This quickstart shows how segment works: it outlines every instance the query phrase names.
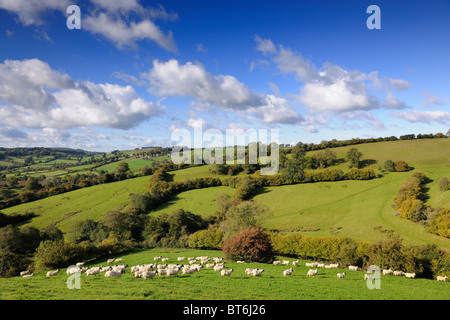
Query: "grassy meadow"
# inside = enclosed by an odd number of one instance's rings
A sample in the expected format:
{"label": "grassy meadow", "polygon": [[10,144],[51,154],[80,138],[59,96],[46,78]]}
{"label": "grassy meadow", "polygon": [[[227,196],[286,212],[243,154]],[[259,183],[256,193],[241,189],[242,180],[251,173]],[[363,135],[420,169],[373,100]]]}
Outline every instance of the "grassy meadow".
{"label": "grassy meadow", "polygon": [[[128,264],[127,272],[120,278],[105,278],[103,274],[92,276],[80,275],[80,289],[68,289],[67,284],[68,276],[64,269],[56,276],[47,278],[44,272],[37,273],[31,278],[14,277],[0,280],[0,299],[67,300],[192,300],[341,300],[450,300],[450,284],[426,279],[408,279],[404,277],[386,276],[381,275],[380,289],[368,289],[363,271],[350,271],[346,269],[334,269],[318,268],[318,275],[308,278],[306,274],[310,267],[305,267],[305,261],[301,260],[290,277],[283,277],[283,272],[288,266],[256,263],[238,263],[225,260],[225,268],[234,270],[230,277],[223,277],[212,269],[204,268],[199,272],[192,275],[164,276],[157,276],[152,280],[135,279],[130,271],[131,266],[146,263],[153,263],[153,256],[169,257],[169,263],[177,263],[177,257],[199,256],[220,257],[221,251],[178,249],[151,249],[138,251],[121,256],[124,264]],[[263,275],[255,278],[244,273],[246,268],[264,269]],[[89,266],[107,265],[106,260],[89,262]],[[345,278],[339,280],[336,275],[339,272],[346,272]],[[289,260],[292,264],[293,258],[277,257],[283,260]]]}

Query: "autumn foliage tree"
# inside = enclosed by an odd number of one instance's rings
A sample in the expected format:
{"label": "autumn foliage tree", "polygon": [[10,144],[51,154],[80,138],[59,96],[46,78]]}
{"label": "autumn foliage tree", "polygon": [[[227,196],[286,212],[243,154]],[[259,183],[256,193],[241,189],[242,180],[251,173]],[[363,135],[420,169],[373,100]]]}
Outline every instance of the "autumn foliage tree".
{"label": "autumn foliage tree", "polygon": [[222,245],[222,252],[225,258],[237,261],[239,261],[268,263],[274,260],[274,250],[273,250],[269,235],[261,228],[246,228],[229,237]]}

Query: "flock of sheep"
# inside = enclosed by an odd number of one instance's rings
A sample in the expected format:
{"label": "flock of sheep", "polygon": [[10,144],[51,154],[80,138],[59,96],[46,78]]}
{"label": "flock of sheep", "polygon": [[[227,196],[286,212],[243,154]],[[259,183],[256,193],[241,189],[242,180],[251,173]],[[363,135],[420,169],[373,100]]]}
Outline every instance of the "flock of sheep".
{"label": "flock of sheep", "polygon": [[[220,277],[229,276],[233,273],[234,269],[226,269],[222,258],[217,257],[211,258],[207,256],[191,257],[187,258],[188,264],[181,264],[187,259],[184,257],[177,257],[177,264],[168,264],[170,258],[162,258],[162,256],[154,257],[154,263],[137,265],[131,267],[130,269],[135,278],[149,279],[153,279],[156,275],[161,276],[165,275],[166,277],[180,275],[191,275],[199,271],[203,268],[213,269],[215,271],[220,271]],[[129,265],[123,264],[110,265],[115,262],[123,262],[122,258],[118,259],[107,259],[108,266],[100,266],[89,268],[84,266],[84,262],[80,262],[75,265],[67,268],[67,274],[84,273],[88,276],[104,273],[104,277],[113,277],[120,278],[126,271]],[[312,277],[318,274],[318,268],[338,268],[340,264],[327,264],[316,262],[306,262],[305,266],[316,269],[309,269],[305,276]],[[405,276],[407,278],[415,278],[416,273],[406,273],[402,271],[396,271],[389,269],[382,270],[383,275]],[[265,269],[246,268],[245,274],[255,277],[261,277]],[[292,266],[282,272],[284,277],[293,275],[294,267],[299,264],[299,259],[291,263]],[[273,266],[280,265],[289,266],[290,260],[277,260],[273,262]],[[20,272],[20,276],[26,278],[34,276],[28,270]],[[48,271],[46,275],[48,277],[55,276],[61,271],[59,270]],[[438,276],[436,281],[448,281],[448,276]],[[349,271],[357,271],[361,269],[356,266],[348,266]],[[336,274],[338,279],[345,278],[346,272]],[[372,275],[368,273],[364,273],[364,280],[369,279]],[[242,261],[237,261],[237,263],[245,263]]]}

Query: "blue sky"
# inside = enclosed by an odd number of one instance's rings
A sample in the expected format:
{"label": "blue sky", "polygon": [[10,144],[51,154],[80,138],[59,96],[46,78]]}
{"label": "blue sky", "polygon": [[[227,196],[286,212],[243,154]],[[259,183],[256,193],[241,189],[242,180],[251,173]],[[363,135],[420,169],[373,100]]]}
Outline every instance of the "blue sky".
{"label": "blue sky", "polygon": [[[228,129],[279,129],[281,143],[318,142],[323,140],[394,136],[412,133],[446,133],[450,127],[450,2],[441,0],[425,1],[178,1],[101,0],[0,0],[0,145],[5,147],[24,146],[60,146],[97,151],[107,151],[154,145],[173,146],[172,133],[177,129],[217,129],[224,133]],[[368,5],[377,4],[381,11],[381,29],[369,30],[366,25]],[[81,29],[69,30],[66,25],[68,6],[74,4],[80,8]]]}

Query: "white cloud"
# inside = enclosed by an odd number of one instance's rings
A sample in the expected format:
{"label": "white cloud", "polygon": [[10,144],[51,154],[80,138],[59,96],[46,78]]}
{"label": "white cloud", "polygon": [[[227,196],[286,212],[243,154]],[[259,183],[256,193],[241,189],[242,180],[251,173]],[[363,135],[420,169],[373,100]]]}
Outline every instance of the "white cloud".
{"label": "white cloud", "polygon": [[[118,1],[100,0],[90,0],[92,8],[87,4],[83,7],[82,18],[82,30],[86,30],[94,34],[100,35],[111,41],[119,48],[128,47],[136,48],[138,41],[145,40],[153,41],[166,50],[176,52],[177,48],[171,31],[164,33],[153,21],[158,19],[169,20],[173,20],[177,19],[178,15],[173,13],[168,13],[160,4],[155,8],[145,8],[140,4],[138,0],[122,0]],[[65,18],[67,15],[66,10],[72,3],[68,0],[0,0],[0,8],[17,15],[19,22],[26,26],[34,25],[39,26],[44,24],[44,14],[50,12],[59,11]],[[37,31],[37,36],[47,41],[51,41],[50,37],[43,31]]]}
{"label": "white cloud", "polygon": [[422,101],[422,106],[424,107],[441,106],[445,104],[445,100],[443,98],[430,94],[431,93],[427,90],[422,91],[422,93],[424,96],[426,101]]}
{"label": "white cloud", "polygon": [[99,34],[116,44],[119,48],[126,47],[136,47],[136,42],[145,39],[155,41],[158,45],[167,50],[172,52],[176,51],[176,47],[171,30],[166,36],[155,23],[150,20],[143,20],[139,22],[132,21],[128,24],[121,18],[108,15],[102,11],[96,15],[88,16],[83,19],[83,28],[95,34]]}
{"label": "white cloud", "polygon": [[133,87],[114,84],[96,84],[89,81],[79,81],[75,82],[67,75],[54,70],[46,63],[37,59],[21,60],[6,60],[0,67],[0,100],[7,104],[0,107],[3,121],[17,127],[64,129],[93,126],[99,126],[109,128],[129,129],[141,122],[149,119],[159,114],[165,108],[156,103],[146,101],[139,97]]}
{"label": "white cloud", "polygon": [[69,0],[41,0],[37,1],[27,0],[0,0],[0,8],[4,9],[12,13],[17,15],[19,20],[22,24],[26,26],[33,25],[39,25],[43,24],[43,17],[44,12],[56,10],[65,13],[66,8],[71,4]]}
{"label": "white cloud", "polygon": [[397,118],[407,120],[408,122],[419,123],[426,123],[437,122],[446,125],[450,125],[450,113],[443,111],[426,111],[412,110],[408,112],[396,113],[392,113],[391,115]]}
{"label": "white cloud", "polygon": [[[271,60],[282,73],[294,73],[296,81],[303,82],[298,99],[313,114],[330,112],[337,113],[359,110],[368,110],[381,108],[396,109],[409,108],[405,103],[394,97],[393,91],[407,90],[411,85],[408,81],[401,79],[386,78],[380,79],[376,70],[368,74],[355,70],[348,70],[333,63],[324,63],[321,68],[317,68],[314,64],[299,53],[295,53],[279,44],[278,51],[270,39],[262,39],[257,36],[255,39],[257,43],[257,49],[261,51],[266,55],[272,54]],[[386,93],[385,99],[380,99],[369,91],[371,86]]]}
{"label": "white cloud", "polygon": [[271,40],[269,39],[261,39],[257,34],[255,37],[255,40],[258,44],[257,50],[258,50],[264,53],[265,54],[276,54],[277,50],[275,46]]}
{"label": "white cloud", "polygon": [[158,96],[168,96],[177,95],[187,97],[192,97],[203,103],[211,103],[222,106],[238,109],[250,106],[259,106],[263,103],[261,97],[252,93],[246,85],[240,82],[234,77],[230,75],[219,75],[215,76],[206,71],[203,65],[188,62],[182,66],[177,60],[172,59],[166,62],[153,61],[153,68],[146,73],[142,73],[141,77],[145,79],[151,84],[149,92]]}

